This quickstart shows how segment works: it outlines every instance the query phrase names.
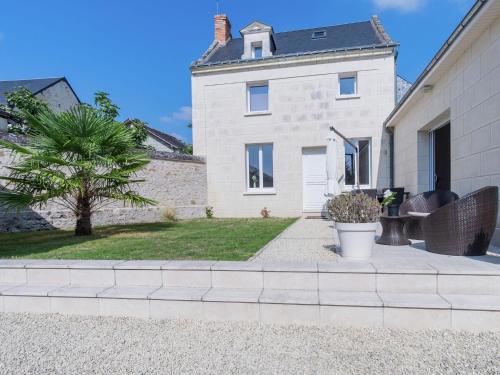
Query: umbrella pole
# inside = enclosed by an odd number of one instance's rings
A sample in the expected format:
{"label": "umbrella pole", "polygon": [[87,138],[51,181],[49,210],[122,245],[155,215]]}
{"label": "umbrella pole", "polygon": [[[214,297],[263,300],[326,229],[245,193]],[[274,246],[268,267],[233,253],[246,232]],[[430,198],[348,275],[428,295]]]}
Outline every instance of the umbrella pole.
{"label": "umbrella pole", "polygon": [[356,147],[356,156],[355,160],[356,178],[357,189],[358,191],[360,190],[359,175],[359,149],[357,145]]}

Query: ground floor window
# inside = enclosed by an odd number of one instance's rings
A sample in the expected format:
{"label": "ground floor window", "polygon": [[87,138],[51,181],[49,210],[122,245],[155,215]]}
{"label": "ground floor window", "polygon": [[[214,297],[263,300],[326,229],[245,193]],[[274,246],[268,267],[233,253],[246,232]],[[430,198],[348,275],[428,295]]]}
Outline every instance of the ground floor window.
{"label": "ground floor window", "polygon": [[247,189],[252,191],[259,190],[269,190],[274,188],[273,155],[273,144],[253,144],[246,146],[246,159]]}
{"label": "ground floor window", "polygon": [[[344,142],[345,152],[345,183],[346,187],[355,187],[359,184],[360,186],[367,187],[371,187],[371,143],[370,139],[350,139],[349,142]],[[356,156],[356,147],[360,150],[358,156]],[[356,157],[358,157],[358,166],[356,164]],[[359,174],[355,169],[359,166]]]}

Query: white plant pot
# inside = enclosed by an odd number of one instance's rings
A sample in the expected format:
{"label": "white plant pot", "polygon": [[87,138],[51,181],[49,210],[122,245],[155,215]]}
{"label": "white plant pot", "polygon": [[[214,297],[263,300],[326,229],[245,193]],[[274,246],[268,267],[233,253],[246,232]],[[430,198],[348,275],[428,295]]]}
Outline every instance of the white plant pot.
{"label": "white plant pot", "polygon": [[340,243],[342,257],[349,259],[366,259],[371,257],[372,251],[374,244],[376,231],[378,223],[334,223],[337,230]]}

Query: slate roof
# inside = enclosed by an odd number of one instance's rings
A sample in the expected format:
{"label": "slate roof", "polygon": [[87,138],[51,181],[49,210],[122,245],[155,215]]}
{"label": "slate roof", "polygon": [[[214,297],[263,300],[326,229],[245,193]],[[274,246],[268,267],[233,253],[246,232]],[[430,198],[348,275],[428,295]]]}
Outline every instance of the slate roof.
{"label": "slate roof", "polygon": [[55,77],[53,78],[48,78],[34,79],[22,80],[0,81],[0,104],[6,104],[5,94],[16,90],[22,87],[28,89],[31,93],[35,95],[55,84],[61,81],[65,81],[71,89],[79,101],[78,97],[65,77]]}
{"label": "slate roof", "polygon": [[[353,49],[363,49],[393,46],[398,46],[385,32],[377,17],[373,17],[372,20],[346,24],[284,32],[273,33],[275,48],[272,58],[330,52]],[[244,49],[243,38],[233,38],[224,46],[216,44],[214,52],[194,63],[193,66],[204,66],[242,62],[241,58]],[[326,31],[326,38],[313,39],[312,34],[316,31]]]}
{"label": "slate roof", "polygon": [[149,135],[161,143],[176,150],[181,149],[185,147],[185,144],[181,141],[175,137],[166,133],[160,131],[147,126],[145,126],[146,129]]}

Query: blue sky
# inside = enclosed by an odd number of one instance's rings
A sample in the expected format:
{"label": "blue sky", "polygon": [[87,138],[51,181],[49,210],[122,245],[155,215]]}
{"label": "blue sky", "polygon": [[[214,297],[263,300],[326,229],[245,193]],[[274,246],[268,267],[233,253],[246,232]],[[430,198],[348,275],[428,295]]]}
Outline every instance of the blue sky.
{"label": "blue sky", "polygon": [[[213,16],[216,10],[216,0],[42,0],[21,0],[17,1],[2,1],[2,21],[0,25],[0,80],[21,79],[43,77],[66,76],[82,101],[91,102],[95,91],[101,90],[109,92],[112,98],[121,108],[121,118],[136,117],[148,122],[152,126],[191,141],[191,131],[186,126],[190,120],[191,93],[189,64],[203,53],[213,39]],[[277,32],[296,29],[338,24],[369,19],[372,14],[377,14],[391,37],[401,43],[397,72],[410,81],[415,79],[474,2],[474,0],[229,0],[223,0],[219,2],[221,11],[228,14],[233,26],[233,36],[239,36],[239,30],[255,19],[272,25]]]}

